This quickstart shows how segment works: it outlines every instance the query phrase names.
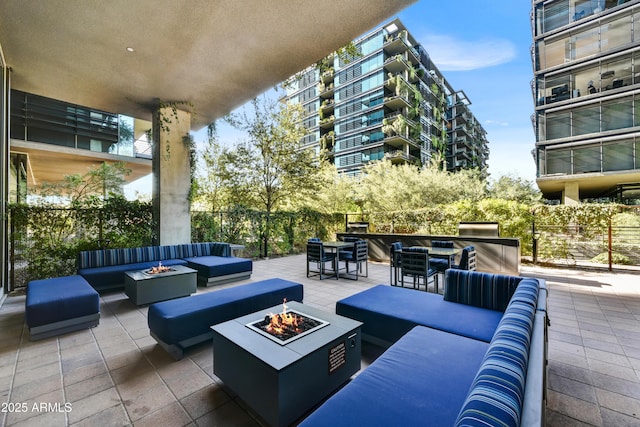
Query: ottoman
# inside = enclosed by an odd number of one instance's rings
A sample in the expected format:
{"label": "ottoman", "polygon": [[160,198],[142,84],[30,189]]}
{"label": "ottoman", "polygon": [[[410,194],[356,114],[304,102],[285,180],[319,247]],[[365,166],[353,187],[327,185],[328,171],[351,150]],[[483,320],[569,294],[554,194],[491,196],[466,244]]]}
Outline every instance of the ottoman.
{"label": "ottoman", "polygon": [[85,279],[78,275],[32,281],[28,283],[25,307],[26,322],[29,329],[32,341],[46,338],[82,329],[93,327],[99,324],[100,311],[99,306],[99,295]]}

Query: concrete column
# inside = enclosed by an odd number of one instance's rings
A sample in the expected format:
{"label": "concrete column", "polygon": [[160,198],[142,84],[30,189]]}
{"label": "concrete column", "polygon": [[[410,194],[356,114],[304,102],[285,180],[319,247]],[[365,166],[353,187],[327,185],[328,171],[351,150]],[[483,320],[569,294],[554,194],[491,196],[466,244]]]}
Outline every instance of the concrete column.
{"label": "concrete column", "polygon": [[563,204],[568,205],[576,205],[580,203],[579,192],[579,186],[578,182],[566,182],[563,192]]}
{"label": "concrete column", "polygon": [[187,142],[189,136],[191,116],[189,112],[167,107],[162,107],[155,112],[153,122],[153,150],[152,161],[153,183],[152,195],[153,203],[153,213],[156,226],[157,245],[165,245],[191,243],[190,204],[188,197],[191,183],[189,146]]}

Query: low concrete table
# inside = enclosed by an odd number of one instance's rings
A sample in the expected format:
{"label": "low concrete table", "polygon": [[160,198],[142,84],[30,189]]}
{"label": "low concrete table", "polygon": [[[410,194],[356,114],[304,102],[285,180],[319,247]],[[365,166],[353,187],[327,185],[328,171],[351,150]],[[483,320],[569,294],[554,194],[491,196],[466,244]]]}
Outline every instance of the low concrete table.
{"label": "low concrete table", "polygon": [[261,320],[268,314],[282,312],[281,305],[212,326],[213,331],[214,373],[258,414],[272,426],[287,426],[294,422],[346,382],[361,368],[361,345],[360,322],[295,302],[287,302],[288,309],[328,323],[283,345],[250,328],[246,325]]}
{"label": "low concrete table", "polygon": [[171,270],[163,273],[148,274],[146,270],[131,271],[125,272],[125,294],[137,305],[143,305],[190,295],[197,291],[197,271],[182,265],[175,265],[170,266]]}

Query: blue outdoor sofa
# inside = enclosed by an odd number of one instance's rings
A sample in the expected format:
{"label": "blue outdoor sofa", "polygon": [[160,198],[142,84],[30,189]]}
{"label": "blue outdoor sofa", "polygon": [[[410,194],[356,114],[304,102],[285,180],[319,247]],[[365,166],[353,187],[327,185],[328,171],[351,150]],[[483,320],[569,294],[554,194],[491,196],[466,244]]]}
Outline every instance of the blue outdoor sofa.
{"label": "blue outdoor sofa", "polygon": [[185,349],[199,343],[211,340],[213,336],[212,325],[240,317],[267,308],[282,304],[284,300],[303,302],[303,285],[283,279],[274,278],[248,284],[211,292],[160,302],[150,305],[148,312],[148,323],[151,336],[173,357],[178,360],[182,358]]}
{"label": "blue outdoor sofa", "polygon": [[405,426],[543,426],[545,421],[547,292],[544,280],[451,269],[446,271],[444,295],[424,293],[413,290],[381,285],[339,301],[336,306],[337,313],[363,322],[363,339],[379,343],[393,343],[384,353],[340,391],[331,397],[299,425],[304,426],[400,425]]}
{"label": "blue outdoor sofa", "polygon": [[224,283],[228,281],[249,278],[252,273],[252,259],[232,257],[229,243],[217,242],[198,243],[130,248],[83,251],[78,254],[78,273],[98,291],[110,290],[124,287],[124,272],[128,271],[148,269],[161,263],[166,266],[179,265],[184,265],[197,270],[198,284],[205,285]]}

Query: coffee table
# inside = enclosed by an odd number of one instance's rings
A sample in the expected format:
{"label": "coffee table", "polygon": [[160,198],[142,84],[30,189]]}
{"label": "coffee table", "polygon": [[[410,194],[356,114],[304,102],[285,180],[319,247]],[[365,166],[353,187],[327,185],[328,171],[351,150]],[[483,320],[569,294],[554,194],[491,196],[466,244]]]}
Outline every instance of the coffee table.
{"label": "coffee table", "polygon": [[329,323],[316,330],[284,344],[275,341],[255,331],[246,325],[263,319],[268,313],[281,313],[282,306],[276,306],[212,326],[214,373],[220,379],[271,426],[287,426],[298,419],[347,381],[361,368],[361,322],[317,309],[297,302],[286,302],[289,309]]}
{"label": "coffee table", "polygon": [[125,272],[125,294],[137,305],[143,305],[165,300],[186,296],[196,292],[197,288],[197,271],[182,265],[171,265],[171,270],[163,273],[150,274],[146,273],[149,269]]}

